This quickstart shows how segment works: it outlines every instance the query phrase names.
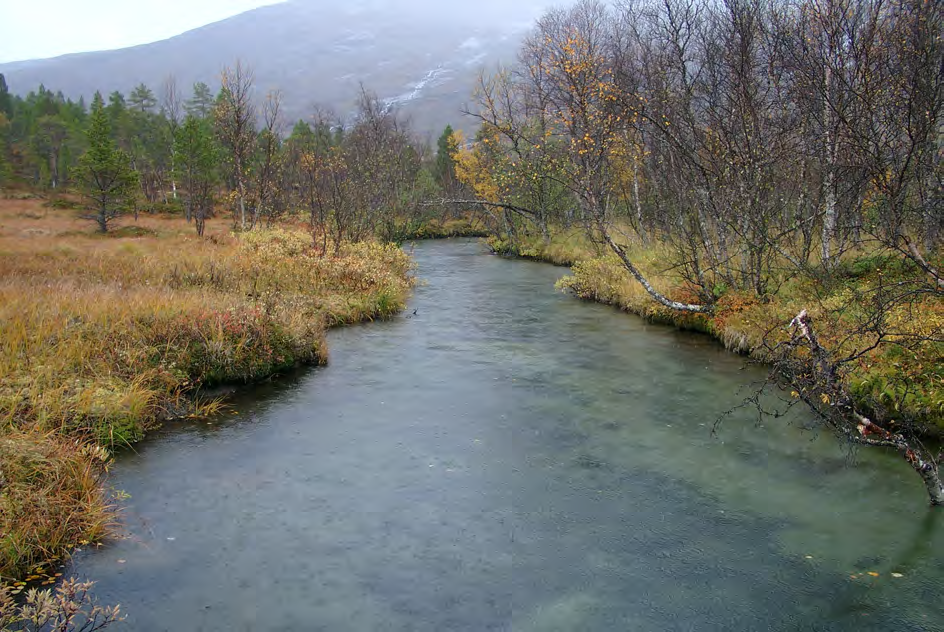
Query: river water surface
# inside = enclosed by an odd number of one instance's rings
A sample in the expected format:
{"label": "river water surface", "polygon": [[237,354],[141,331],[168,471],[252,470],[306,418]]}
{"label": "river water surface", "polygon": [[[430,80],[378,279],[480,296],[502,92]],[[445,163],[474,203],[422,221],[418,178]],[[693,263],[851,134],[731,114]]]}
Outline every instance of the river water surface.
{"label": "river water surface", "polygon": [[97,581],[96,594],[103,603],[121,603],[131,630],[531,631],[664,630],[944,630],[944,512],[929,510],[919,479],[894,456],[871,450],[850,455],[832,438],[804,430],[805,416],[759,422],[750,410],[737,411],[712,435],[715,418],[741,401],[764,374],[701,336],[674,331],[554,292],[561,268],[489,256],[474,241],[419,243],[415,251],[420,280],[407,318],[331,332],[331,363],[241,395],[227,418],[166,428],[118,460],[112,474],[115,486],[131,495],[126,508],[127,538],[76,556],[72,571]]}

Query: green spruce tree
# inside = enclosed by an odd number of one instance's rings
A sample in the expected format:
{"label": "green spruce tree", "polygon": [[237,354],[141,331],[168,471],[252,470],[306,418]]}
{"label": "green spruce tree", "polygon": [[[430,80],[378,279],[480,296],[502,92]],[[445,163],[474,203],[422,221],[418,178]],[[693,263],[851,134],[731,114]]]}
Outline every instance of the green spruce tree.
{"label": "green spruce tree", "polygon": [[217,166],[219,159],[219,154],[214,142],[212,126],[208,120],[188,114],[182,126],[178,128],[175,138],[174,151],[176,158],[176,178],[184,189],[185,212],[188,221],[193,219],[198,235],[203,236],[205,221],[212,211],[213,193],[217,183]]}
{"label": "green spruce tree", "polygon": [[185,109],[187,113],[198,118],[208,118],[212,112],[215,103],[215,99],[208,85],[202,82],[199,82],[193,85],[193,97],[185,103]]}
{"label": "green spruce tree", "polygon": [[5,115],[8,120],[12,118],[13,114],[13,104],[12,97],[9,91],[4,75],[0,72],[0,114]]}
{"label": "green spruce tree", "polygon": [[110,224],[124,212],[133,209],[135,202],[135,195],[138,185],[138,174],[132,169],[130,159],[126,152],[119,149],[112,138],[110,122],[100,93],[96,93],[92,105],[87,133],[88,150],[79,160],[79,175],[84,195],[89,201],[92,212],[84,217],[95,221],[102,233],[107,232]]}
{"label": "green spruce tree", "polygon": [[140,113],[149,113],[154,112],[157,105],[157,100],[152,90],[142,83],[131,92],[127,100],[127,104],[131,109]]}
{"label": "green spruce tree", "polygon": [[0,111],[0,188],[11,178],[11,169],[8,156],[9,151],[10,122],[4,112]]}
{"label": "green spruce tree", "polygon": [[455,172],[455,156],[458,150],[453,128],[448,124],[437,141],[437,151],[434,169],[434,177],[444,195],[451,196],[457,187],[457,180]]}

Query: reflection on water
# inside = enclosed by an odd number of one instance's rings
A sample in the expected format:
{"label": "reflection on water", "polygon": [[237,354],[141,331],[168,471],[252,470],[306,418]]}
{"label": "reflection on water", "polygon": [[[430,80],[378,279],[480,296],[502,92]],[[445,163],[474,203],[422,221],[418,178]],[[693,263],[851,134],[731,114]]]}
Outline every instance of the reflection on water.
{"label": "reflection on water", "polygon": [[748,410],[738,411],[712,436],[713,421],[737,404],[761,373],[702,337],[652,325],[603,307],[581,303],[552,290],[561,269],[487,256],[474,241],[418,244],[416,254],[424,284],[415,293],[416,316],[331,333],[332,364],[259,387],[236,401],[238,415],[166,429],[118,461],[114,485],[128,493],[128,538],[75,559],[75,572],[97,580],[100,599],[123,604],[133,630],[944,630],[944,527],[940,513],[928,509],[920,483],[896,457],[871,450],[850,455],[830,437],[801,430],[805,418],[758,421]]}

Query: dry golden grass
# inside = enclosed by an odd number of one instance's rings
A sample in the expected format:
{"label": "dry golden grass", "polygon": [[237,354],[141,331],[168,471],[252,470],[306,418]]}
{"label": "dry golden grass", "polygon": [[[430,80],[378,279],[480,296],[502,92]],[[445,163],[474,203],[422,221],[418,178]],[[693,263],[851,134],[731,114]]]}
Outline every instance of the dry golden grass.
{"label": "dry golden grass", "polygon": [[[139,440],[149,427],[168,417],[195,412],[199,388],[222,382],[252,382],[299,364],[325,362],[324,327],[389,316],[402,309],[412,283],[410,259],[396,247],[373,244],[343,245],[340,257],[315,257],[308,234],[294,229],[276,229],[233,236],[224,221],[210,223],[203,239],[182,219],[143,216],[106,235],[96,234],[91,223],[76,219],[74,211],[45,208],[40,200],[0,200],[0,419],[7,441],[76,440],[112,447]],[[0,575],[11,576],[50,551],[62,552],[75,538],[63,538],[44,546],[34,524],[23,522],[26,533],[8,519],[0,538],[6,550],[20,552],[0,561]],[[74,451],[77,473],[91,462]],[[27,511],[21,502],[11,515]]]}
{"label": "dry golden grass", "polygon": [[520,236],[515,240],[507,240],[492,236],[487,241],[490,248],[498,254],[516,256],[535,259],[562,266],[570,266],[578,262],[594,258],[600,254],[601,250],[589,241],[585,231],[577,226],[566,230],[555,230],[549,240],[545,240],[541,235]]}

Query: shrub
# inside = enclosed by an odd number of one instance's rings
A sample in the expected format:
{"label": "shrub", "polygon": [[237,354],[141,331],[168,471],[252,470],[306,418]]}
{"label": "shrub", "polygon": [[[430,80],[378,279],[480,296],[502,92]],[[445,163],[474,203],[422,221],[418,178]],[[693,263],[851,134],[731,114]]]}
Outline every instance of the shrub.
{"label": "shrub", "polygon": [[93,582],[81,582],[75,579],[67,579],[54,589],[31,588],[22,601],[16,601],[12,595],[20,590],[7,587],[0,588],[0,632],[70,632],[74,631],[94,632],[122,620],[119,606],[103,607],[96,604],[90,594]]}

